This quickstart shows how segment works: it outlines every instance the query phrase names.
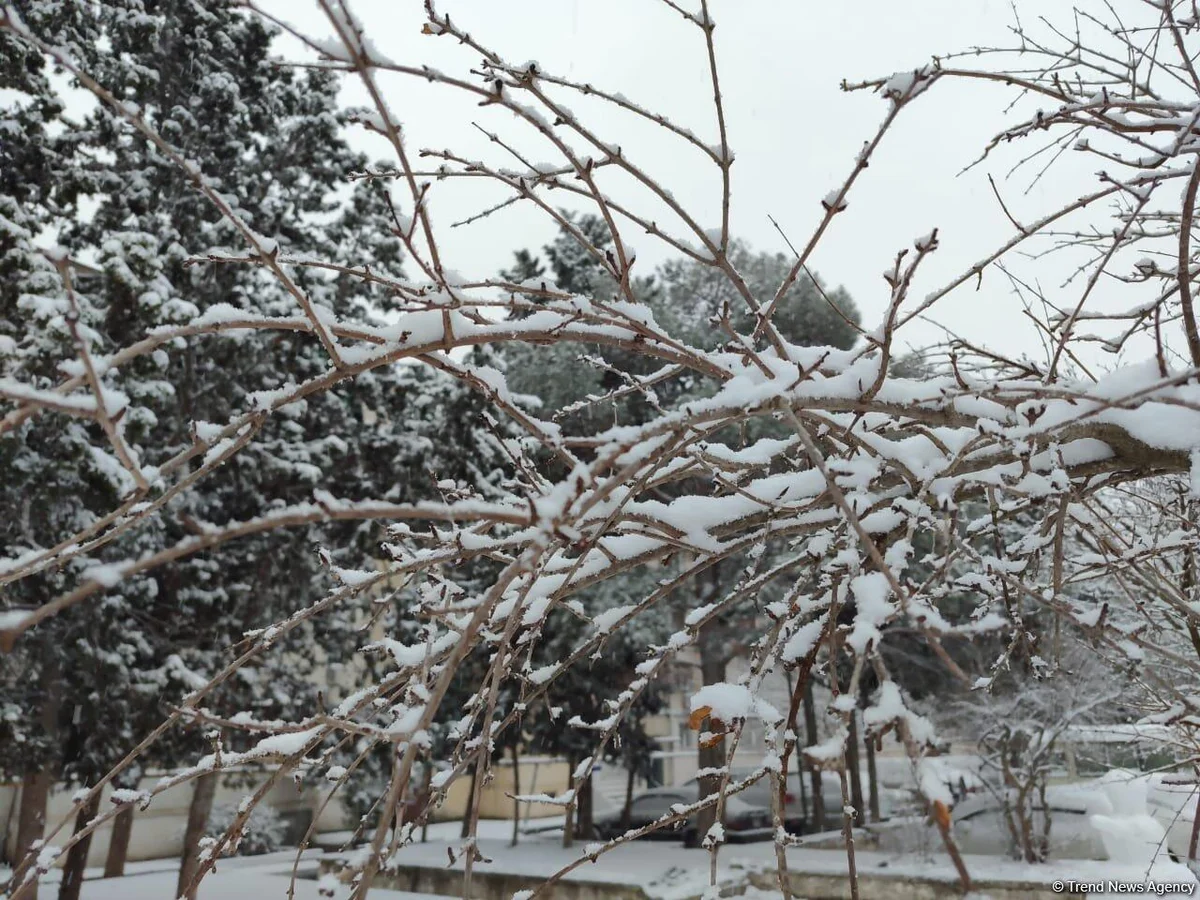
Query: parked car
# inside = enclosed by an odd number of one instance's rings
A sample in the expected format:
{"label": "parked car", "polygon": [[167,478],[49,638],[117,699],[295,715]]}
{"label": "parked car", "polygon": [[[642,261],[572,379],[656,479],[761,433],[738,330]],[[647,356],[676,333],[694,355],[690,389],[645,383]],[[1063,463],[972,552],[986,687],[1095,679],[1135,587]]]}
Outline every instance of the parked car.
{"label": "parked car", "polygon": [[1187,858],[1194,821],[1197,811],[1197,786],[1189,784],[1164,784],[1162,776],[1151,776],[1149,789],[1147,793],[1147,810],[1167,832],[1167,847],[1172,856],[1182,860]]}
{"label": "parked car", "polygon": [[[813,803],[810,776],[806,773],[791,771],[787,777],[784,810],[784,823],[791,833],[800,834],[805,832],[812,813]],[[822,796],[826,819],[826,828],[841,828],[843,803],[839,776],[833,772],[822,772]],[[771,792],[775,787],[774,779],[763,777],[736,795],[743,801],[771,812]],[[891,804],[885,793],[881,792],[879,798],[881,819],[886,820],[891,817]],[[742,780],[753,774],[751,769],[733,769],[730,776],[734,780]],[[866,819],[865,810],[858,816],[858,824],[863,824]]]}
{"label": "parked car", "polygon": [[[1045,806],[1036,798],[1031,808],[1034,834],[1042,834],[1048,808],[1050,819],[1048,855],[1052,859],[1080,859],[1099,860],[1111,858],[1103,836],[1093,820],[1093,814],[1108,815],[1112,810],[1099,780],[1065,785],[1054,785],[1047,789]],[[1001,797],[977,792],[956,804],[952,810],[953,832],[960,851],[967,854],[1010,856],[1015,854],[1015,842],[1005,816]],[[1166,833],[1166,849],[1175,859],[1186,857],[1196,802],[1190,785],[1162,785],[1157,778],[1128,772],[1129,779],[1147,779],[1145,811]],[[918,826],[914,824],[878,831],[878,849],[888,852],[912,852],[941,845],[933,825]]]}
{"label": "parked car", "polygon": [[[1052,787],[1047,790],[1045,808],[1036,800],[1031,809],[1034,834],[1041,834],[1044,827],[1047,807],[1050,815],[1050,829],[1048,855],[1054,859],[1107,859],[1101,834],[1091,825],[1090,816],[1095,807],[1091,791]],[[1001,799],[988,794],[976,794],[955,805],[952,812],[954,834],[961,852],[971,854],[1012,855],[1015,849],[1011,831],[1005,821]]]}
{"label": "parked car", "polygon": [[[639,828],[656,821],[669,814],[673,807],[691,805],[698,799],[697,783],[693,782],[676,787],[654,788],[635,795],[631,804],[630,828]],[[726,841],[735,842],[770,839],[773,834],[771,809],[752,805],[734,795],[725,800],[724,821]],[[687,846],[696,846],[702,837],[697,831],[696,814],[692,814],[674,827],[668,826],[650,833],[646,837],[654,839],[682,839]],[[594,826],[599,837],[607,841],[623,833],[621,810],[614,810],[594,817]]]}
{"label": "parked car", "polygon": [[[1089,799],[1085,793],[1050,788],[1046,797],[1051,823],[1048,852],[1051,859],[1107,859],[1101,834],[1091,825]],[[953,832],[958,848],[962,853],[989,856],[1012,857],[1016,855],[1016,845],[1005,817],[1002,800],[989,794],[975,794],[956,804],[952,811]],[[874,831],[876,849],[891,853],[921,853],[939,848],[942,842],[936,827],[926,819],[912,818]],[[1032,808],[1034,834],[1041,834],[1045,820],[1045,808],[1036,800]]]}

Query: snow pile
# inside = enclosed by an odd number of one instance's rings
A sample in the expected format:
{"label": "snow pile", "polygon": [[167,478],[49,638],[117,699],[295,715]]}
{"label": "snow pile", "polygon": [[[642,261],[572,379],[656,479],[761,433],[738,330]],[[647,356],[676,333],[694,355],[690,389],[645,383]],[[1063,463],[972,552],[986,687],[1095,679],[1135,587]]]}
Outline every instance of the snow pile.
{"label": "snow pile", "polygon": [[1116,769],[1105,774],[1099,781],[1099,789],[1089,801],[1090,822],[1100,835],[1109,859],[1116,862],[1132,864],[1142,871],[1146,881],[1161,884],[1194,884],[1197,880],[1186,866],[1171,861],[1167,851],[1166,833],[1162,825],[1150,815],[1147,802],[1150,779],[1131,771]]}

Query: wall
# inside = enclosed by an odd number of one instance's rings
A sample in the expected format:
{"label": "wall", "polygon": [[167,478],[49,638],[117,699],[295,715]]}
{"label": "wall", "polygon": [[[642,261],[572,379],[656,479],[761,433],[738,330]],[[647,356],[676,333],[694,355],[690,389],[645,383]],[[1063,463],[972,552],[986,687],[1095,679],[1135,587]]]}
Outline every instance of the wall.
{"label": "wall", "polygon": [[[146,810],[135,810],[128,860],[170,858],[180,854],[193,785],[183,784],[159,794]],[[310,787],[300,790],[290,778],[281,780],[267,797],[267,802],[278,811],[307,825],[319,812],[316,833],[340,831],[347,829],[346,812],[336,796],[321,810],[327,792]],[[531,757],[520,762],[521,793],[561,794],[567,787],[569,773],[566,762],[548,757]],[[515,792],[511,760],[504,760],[493,765],[494,779],[482,789],[480,808],[481,818],[511,819],[515,803],[506,794]],[[0,783],[0,849],[5,860],[12,860],[15,853],[20,785]],[[263,775],[244,773],[225,778],[214,800],[214,809],[237,803],[261,784]],[[457,820],[464,816],[470,784],[469,778],[461,778],[452,785],[442,806],[433,814],[434,821]],[[73,788],[53,791],[48,805],[47,822],[51,829],[71,814]],[[89,851],[89,866],[103,866],[111,837],[111,821],[95,831]],[[549,803],[520,804],[522,820],[562,815],[562,808]],[[162,776],[157,774],[144,778],[138,788],[149,791]],[[111,791],[106,789],[101,799],[101,811],[109,809]],[[61,844],[69,830],[70,825],[54,839]]]}
{"label": "wall", "polygon": [[[128,859],[132,861],[178,856],[181,851],[188,810],[193,792],[193,783],[187,783],[170,789],[157,796],[146,810],[135,809]],[[281,813],[303,820],[310,820],[319,799],[318,793],[311,789],[299,790],[290,779],[284,779],[267,795],[267,802]],[[17,825],[20,785],[2,784],[0,788],[0,844],[6,860],[12,860],[16,852]],[[229,775],[223,780],[214,799],[214,808],[236,804],[262,782],[262,775],[253,774],[251,786],[244,786],[248,773]],[[71,798],[77,789],[61,787],[50,795],[47,813],[47,825],[51,829],[69,816],[73,805]],[[104,866],[111,834],[111,821],[95,831],[89,850],[88,866]],[[161,779],[161,773],[145,777],[138,787],[148,791]],[[111,791],[106,789],[101,800],[101,811],[111,810]],[[61,844],[70,832],[73,822],[54,838],[54,843]]]}
{"label": "wall", "polygon": [[[532,757],[520,763],[520,786],[522,795],[538,794],[559,795],[567,789],[570,774],[566,761],[547,757]],[[507,795],[515,792],[512,762],[508,759],[492,764],[493,780],[483,786],[480,801],[480,818],[512,819],[515,804]],[[444,802],[434,815],[435,820],[460,820],[465,813],[471,783],[469,777],[462,777],[451,784]],[[550,803],[520,804],[522,819],[563,815],[563,808]]]}

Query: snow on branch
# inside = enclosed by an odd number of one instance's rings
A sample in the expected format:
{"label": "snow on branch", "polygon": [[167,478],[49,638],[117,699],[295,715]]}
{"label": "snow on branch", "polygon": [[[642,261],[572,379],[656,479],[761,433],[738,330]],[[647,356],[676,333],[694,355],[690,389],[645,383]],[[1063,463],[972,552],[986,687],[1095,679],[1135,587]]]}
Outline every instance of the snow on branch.
{"label": "snow on branch", "polygon": [[[443,766],[426,787],[422,820],[464,772],[486,773],[501,742],[543,716],[592,746],[561,795],[517,794],[513,799],[579,809],[580,790],[673,661],[739,615],[738,647],[752,662],[745,679],[704,684],[689,708],[706,750],[725,747],[731,763],[749,719],[766,730],[767,762],[748,780],[711,766],[719,792],[587,852],[590,859],[653,828],[723,811],[724,797],[765,776],[778,788],[795,749],[794,708],[816,669],[832,682],[834,734],[800,751],[811,764],[846,776],[847,745],[858,713],[871,740],[892,732],[906,747],[929,804],[947,801],[925,761],[938,736],[885,663],[889,642],[915,633],[958,691],[989,690],[1019,662],[1044,675],[1062,662],[1053,645],[1067,629],[1145,685],[1156,714],[1188,740],[1200,716],[1200,611],[1195,598],[1197,462],[1200,458],[1200,345],[1193,306],[1200,87],[1190,66],[1198,36],[1161,20],[1179,59],[1152,58],[1117,25],[1092,30],[1090,47],[1039,39],[987,57],[994,68],[960,69],[954,56],[845,88],[878,93],[880,124],[845,167],[780,281],[757,291],[733,263],[731,134],[709,10],[672,3],[707,62],[713,117],[703,134],[614,91],[530,64],[514,65],[465,24],[427,3],[423,34],[467,53],[454,72],[384,57],[365,36],[351,4],[321,2],[335,41],[282,26],[320,55],[322,67],[356,78],[371,104],[358,120],[387,140],[390,166],[343,173],[361,183],[398,185],[386,202],[412,278],[389,276],[372,261],[295,255],[260,233],[150,119],[115,97],[64,51],[1,11],[0,30],[56,61],[187,177],[249,249],[187,247],[189,268],[270,273],[294,315],[214,304],[101,352],[82,329],[68,269],[62,266],[74,360],[37,380],[0,375],[0,439],[80,426],[90,465],[124,486],[109,506],[65,523],[53,541],[5,549],[0,585],[56,574],[54,595],[32,608],[0,608],[0,647],[12,651],[63,612],[234,541],[269,541],[287,529],[350,524],[321,534],[348,542],[321,555],[334,592],[247,636],[236,661],[205,682],[177,656],[168,668],[190,691],[168,724],[207,722],[243,740],[241,751],[217,746],[171,785],[234,765],[266,765],[274,778],[326,768],[341,786],[352,769],[334,764],[345,743],[388,749],[389,771],[367,850],[353,863],[356,900],[403,844],[397,823],[421,766]],[[951,236],[914,219],[908,246],[863,248],[882,270],[883,317],[850,346],[812,346],[785,323],[818,245],[856,213],[850,196],[910,103],[936,104],[944,81],[1001,84],[1036,97],[1043,109],[999,127],[982,160],[1028,143],[1065,141],[1103,166],[1093,193],[1017,223],[992,184],[1017,233],[943,287],[927,285],[928,261]],[[398,501],[400,488],[343,499],[337,473],[289,456],[288,427],[326,396],[347,416],[386,418],[378,430],[413,434],[413,447],[431,454],[443,436],[419,431],[421,409],[448,407],[441,385],[460,387],[477,444],[453,448],[478,485],[433,479],[434,499]],[[318,350],[277,383],[245,382],[222,421],[193,420],[169,438],[126,425],[138,400],[120,392],[124,372],[166,358],[221,359],[213,348],[233,335]],[[356,628],[356,690],[294,723],[265,722],[199,705],[222,683],[290,640],[304,640],[318,616]],[[520,205],[546,218],[596,274],[584,287],[451,267],[435,213],[442,186],[479,183],[482,211],[462,227]],[[1006,302],[1013,284],[1015,311],[1031,318],[1045,346],[1044,358],[1017,358],[954,336],[907,369],[901,350],[909,322],[957,303]],[[722,214],[716,230],[653,174],[641,147],[618,145],[561,99],[579,94],[701,152]],[[420,85],[506,111],[509,131],[484,130],[487,155],[400,127],[406,89]],[[180,512],[220,471],[255,453],[306,484],[284,478],[259,511],[213,524]],[[699,330],[664,308],[634,243],[662,245],[728,296]],[[559,716],[563,686],[624,639],[637,645],[598,709]],[[385,316],[355,318],[315,302],[305,285],[324,277],[390,304]],[[1084,252],[1079,277],[1054,290],[1035,288],[1040,261],[1063,248]],[[552,403],[580,360],[612,379]],[[515,366],[558,365],[535,398],[511,385]],[[796,674],[790,717],[764,698],[767,677]],[[166,522],[171,540],[116,559],[113,551]],[[378,561],[353,544],[371,522],[388,527]],[[382,399],[369,393],[386,372],[422,373]],[[563,194],[588,207],[591,225],[555,205]],[[1122,295],[1118,314],[1097,303],[1098,283]],[[957,648],[974,643],[999,651],[986,665]],[[1095,343],[1117,355],[1105,372],[1091,368]],[[724,832],[711,819],[704,831],[715,860]],[[305,424],[344,444],[336,419]],[[52,849],[66,853],[113,811]],[[789,839],[775,808],[780,867]],[[150,795],[121,792],[118,804],[150,802]],[[546,896],[571,865],[531,896]],[[532,163],[527,145],[553,158]],[[1052,620],[1055,639],[1033,629]]]}

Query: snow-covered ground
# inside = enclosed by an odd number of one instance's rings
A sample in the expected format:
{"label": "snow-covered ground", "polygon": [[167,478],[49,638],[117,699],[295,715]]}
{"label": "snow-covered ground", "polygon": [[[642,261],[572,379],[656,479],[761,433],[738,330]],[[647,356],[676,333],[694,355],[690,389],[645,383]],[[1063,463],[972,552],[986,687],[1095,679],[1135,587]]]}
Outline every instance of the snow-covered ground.
{"label": "snow-covered ground", "polygon": [[[286,897],[295,851],[282,851],[261,856],[230,858],[221,862],[214,873],[203,881],[200,896],[204,900],[262,900],[271,897]],[[101,879],[102,870],[88,868],[81,896],[86,900],[173,900],[177,881],[178,863],[174,860],[150,860],[128,863],[124,878]],[[317,883],[311,879],[297,879],[296,900],[318,900]],[[50,897],[56,894],[62,871],[55,869],[43,877],[40,895]],[[299,868],[304,875],[315,872],[319,853],[305,853]],[[420,896],[398,892],[380,892],[386,900],[414,900]],[[5,883],[11,872],[0,866],[0,884]]]}
{"label": "snow-covered ground", "polygon": [[[584,866],[578,873],[587,880],[641,885],[654,900],[680,900],[698,895],[708,881],[707,856],[702,850],[687,850],[674,844],[642,843],[620,848],[597,863]],[[202,884],[199,900],[285,900],[292,885],[290,875],[294,854],[280,853],[225,861]],[[967,857],[967,865],[976,881],[1025,881],[1048,886],[1054,881],[1143,880],[1144,870],[1116,863],[1102,862],[1034,866],[988,857]],[[88,878],[83,889],[83,900],[173,900],[177,877],[173,865],[146,863],[131,867],[131,874],[119,879]],[[579,854],[580,848],[568,851],[548,841],[530,841],[512,850],[501,840],[483,839],[479,849],[494,862],[479,866],[479,870],[498,869],[532,875],[545,874]],[[864,853],[858,855],[860,875],[885,874],[902,879],[919,878],[951,882],[955,877],[953,870],[944,860],[902,859],[884,854]],[[769,843],[723,848],[720,876],[723,883],[740,882],[749,871],[773,865],[773,855]],[[830,874],[845,873],[845,855],[837,851],[792,850],[787,856],[794,871]],[[294,896],[298,900],[321,900],[315,874],[315,859],[311,854],[301,863]],[[442,839],[410,848],[412,861],[445,867],[447,847],[455,843]],[[445,900],[445,896],[376,889],[370,895],[379,900]],[[749,891],[744,897],[779,896],[767,892]]]}
{"label": "snow-covered ground", "polygon": [[[680,900],[697,896],[708,882],[707,853],[673,843],[640,842],[613,851],[594,864],[586,864],[576,872],[582,880],[641,885],[653,900]],[[225,860],[202,884],[199,900],[281,900],[288,899],[295,853],[282,852],[263,856]],[[1145,868],[1112,862],[1060,862],[1035,867],[1005,859],[967,856],[966,864],[976,882],[1026,881],[1046,887],[1056,880],[1075,881],[1144,880]],[[83,900],[173,900],[177,873],[170,860],[135,864],[124,879],[99,879],[99,871],[90,871],[82,893]],[[505,839],[486,836],[479,841],[480,851],[493,862],[479,865],[477,871],[498,870],[537,877],[546,875],[578,856],[583,848],[564,849],[550,838],[524,840],[517,848],[509,848]],[[918,856],[859,852],[857,859],[860,875],[954,881],[955,872],[943,856],[924,859]],[[726,884],[742,882],[751,871],[768,870],[775,864],[770,843],[723,847],[719,879]],[[792,871],[836,875],[846,872],[846,859],[842,851],[796,849],[787,854]],[[445,834],[404,850],[404,858],[412,864],[445,868],[447,847],[457,847],[457,839]],[[298,900],[322,900],[315,876],[318,853],[308,852],[301,861],[294,896]],[[370,896],[379,900],[445,900],[445,896],[374,888]],[[752,898],[779,895],[751,890],[742,896]],[[57,872],[46,878],[47,883],[57,881]]]}
{"label": "snow-covered ground", "polygon": [[[698,896],[708,883],[708,854],[703,850],[687,849],[675,841],[641,841],[619,847],[592,863],[585,863],[568,877],[585,881],[640,885],[653,900],[684,900]],[[201,886],[200,900],[281,900],[293,896],[298,900],[320,900],[316,871],[323,852],[310,849],[296,862],[295,851],[223,860]],[[478,847],[490,862],[477,864],[477,872],[500,871],[542,880],[584,853],[584,845],[562,848],[560,833],[550,832],[522,836],[519,846],[510,848],[511,821],[481,820]],[[1033,866],[1003,858],[967,855],[966,864],[975,882],[1026,882],[1048,888],[1054,881],[1145,881],[1147,866],[1128,862],[1066,860]],[[82,900],[173,900],[176,883],[176,864],[170,860],[131,863],[126,878],[101,880],[99,870],[88,870]],[[859,875],[952,882],[958,877],[945,855],[935,850],[928,854],[859,852],[856,858]],[[767,842],[722,847],[718,880],[725,885],[745,885],[751,873],[773,871],[775,862],[773,846]],[[405,847],[399,858],[400,864],[446,870],[448,849],[459,850],[458,822],[430,825],[428,842]],[[846,873],[846,856],[842,849],[792,848],[787,855],[791,871],[838,876]],[[1160,860],[1151,876],[1158,882],[1176,882],[1190,877],[1184,867]],[[434,900],[436,895],[381,889],[372,890],[371,897],[381,900]],[[751,890],[742,895],[755,900],[778,894]],[[336,845],[336,835],[324,835],[324,846]],[[48,887],[60,877],[57,870],[46,877]],[[299,874],[291,894],[293,865]]]}

